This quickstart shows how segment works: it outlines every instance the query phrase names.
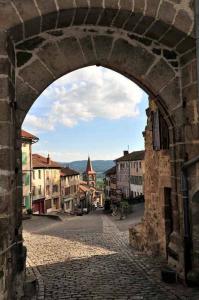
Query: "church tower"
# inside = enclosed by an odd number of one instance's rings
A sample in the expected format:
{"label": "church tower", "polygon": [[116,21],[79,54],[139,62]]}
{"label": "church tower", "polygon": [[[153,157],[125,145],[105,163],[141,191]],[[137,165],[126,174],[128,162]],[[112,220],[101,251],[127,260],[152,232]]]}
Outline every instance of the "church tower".
{"label": "church tower", "polygon": [[90,155],[88,158],[86,170],[83,174],[83,180],[86,181],[89,187],[94,187],[95,189],[96,185],[96,173],[93,169],[92,164],[90,159]]}

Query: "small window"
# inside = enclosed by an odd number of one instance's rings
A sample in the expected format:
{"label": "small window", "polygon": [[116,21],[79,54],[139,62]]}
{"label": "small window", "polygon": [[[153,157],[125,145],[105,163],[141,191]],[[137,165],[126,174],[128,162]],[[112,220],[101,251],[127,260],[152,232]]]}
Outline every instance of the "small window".
{"label": "small window", "polygon": [[41,179],[41,170],[38,170],[38,178]]}
{"label": "small window", "polygon": [[33,178],[35,181],[35,170],[33,170]]}
{"label": "small window", "polygon": [[41,185],[39,185],[39,189],[38,192],[40,196],[42,194]]}
{"label": "small window", "polygon": [[50,186],[48,184],[46,187],[46,194],[49,195],[50,195]]}
{"label": "small window", "polygon": [[32,187],[32,193],[34,197],[35,195],[35,186]]}

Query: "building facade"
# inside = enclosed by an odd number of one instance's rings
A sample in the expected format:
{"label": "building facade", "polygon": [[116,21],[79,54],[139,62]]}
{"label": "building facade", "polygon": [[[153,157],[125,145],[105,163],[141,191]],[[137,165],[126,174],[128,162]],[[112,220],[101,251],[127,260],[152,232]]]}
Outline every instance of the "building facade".
{"label": "building facade", "polygon": [[33,201],[32,205],[34,213],[41,213],[41,214],[50,212],[56,210],[60,209],[61,205],[60,200],[60,180],[61,166],[55,162],[50,159],[49,154],[47,158],[42,156],[38,154],[33,154],[33,178],[32,189]]}
{"label": "building facade", "polygon": [[24,130],[21,131],[22,149],[22,175],[23,193],[23,197],[22,206],[24,210],[24,212],[27,212],[27,210],[32,209],[32,170],[33,172],[32,165],[32,144],[37,142],[39,139],[35,136],[28,132]]}
{"label": "building facade", "polygon": [[130,163],[127,158],[127,157],[129,153],[128,151],[124,151],[124,155],[116,160],[116,170],[117,188],[117,194],[121,196],[122,198],[126,199],[130,197]]}
{"label": "building facade", "polygon": [[61,205],[63,210],[68,213],[72,213],[78,205],[79,203],[78,194],[80,182],[80,175],[77,171],[73,170],[68,167],[66,167],[61,169],[60,183],[61,187],[60,186],[61,192]]}
{"label": "building facade", "polygon": [[104,185],[104,189],[105,197],[106,201],[110,201],[110,204],[113,204],[117,202],[117,196],[116,192],[117,186],[116,167],[116,165],[105,172]]}
{"label": "building facade", "polygon": [[144,167],[144,151],[137,151],[130,153],[128,151],[124,151],[124,155],[116,160],[116,170],[117,188],[117,192],[118,196],[120,194],[122,198],[126,199],[131,198],[137,197],[138,196],[143,195],[143,185],[144,179],[143,181]]}
{"label": "building facade", "polygon": [[131,157],[130,166],[130,194],[131,198],[133,198],[144,195],[144,183],[145,163],[145,151],[136,151],[129,155]]}

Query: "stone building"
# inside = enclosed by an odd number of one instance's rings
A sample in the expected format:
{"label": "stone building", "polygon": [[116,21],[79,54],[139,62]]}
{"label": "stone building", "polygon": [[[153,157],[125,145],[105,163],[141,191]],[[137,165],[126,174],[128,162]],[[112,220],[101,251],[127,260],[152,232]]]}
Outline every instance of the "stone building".
{"label": "stone building", "polygon": [[93,169],[91,159],[90,161],[90,156],[88,157],[87,166],[85,172],[83,174],[83,181],[86,181],[88,186],[91,187],[95,188],[96,186],[96,173]]}
{"label": "stone building", "polygon": [[[199,106],[198,102],[199,96],[198,84],[199,72],[199,45],[198,41],[199,31],[199,2],[195,0],[183,0],[173,1],[161,0],[153,1],[149,0],[119,1],[100,0],[84,1],[50,1],[48,6],[45,1],[15,0],[0,1],[0,155],[0,257],[0,298],[4,300],[19,298],[22,293],[25,256],[25,251],[23,246],[21,209],[22,201],[21,126],[31,106],[47,86],[64,74],[68,74],[73,71],[84,67],[94,65],[107,67],[120,73],[138,84],[153,97],[169,129],[169,143],[171,175],[171,194],[173,225],[172,242],[169,246],[171,250],[168,254],[169,258],[176,256],[176,269],[181,279],[186,281],[190,272],[197,274],[199,269],[198,217],[199,167],[198,159],[199,147]],[[114,109],[119,109],[116,102]]]}
{"label": "stone building", "polygon": [[122,194],[122,197],[127,199],[142,195],[144,194],[143,191],[143,185],[144,179],[143,181],[144,169],[144,156],[145,152],[143,150],[139,151],[135,151],[131,153],[128,153],[128,151],[124,151],[124,156],[123,156],[116,160],[117,180],[117,190],[120,190]]}
{"label": "stone building", "polygon": [[[122,198],[126,199],[130,197],[130,162],[127,158],[129,153],[128,151],[124,151],[124,155],[121,157],[115,160],[116,164],[116,174],[117,188],[117,192],[118,196],[120,194],[120,198]],[[120,190],[120,193],[119,192]]]}
{"label": "stone building", "polygon": [[33,172],[32,163],[32,144],[37,142],[39,139],[35,136],[28,132],[24,130],[21,131],[22,149],[22,173],[23,193],[23,198],[22,207],[26,209],[24,210],[27,211],[27,209],[32,209],[32,170]]}
{"label": "stone building", "polygon": [[47,158],[42,156],[38,154],[33,154],[33,167],[32,190],[33,200],[32,204],[33,212],[36,213],[47,213],[56,210],[60,209],[60,178],[61,166],[55,162],[50,159],[49,154]]}
{"label": "stone building", "polygon": [[80,175],[77,171],[73,170],[68,167],[66,167],[61,169],[60,183],[61,185],[61,205],[65,212],[70,213],[74,212],[75,206],[76,208],[79,203],[78,194],[80,182]]}
{"label": "stone building", "polygon": [[148,251],[156,255],[162,255],[166,257],[169,255],[169,259],[172,264],[176,265],[176,255],[173,253],[171,248],[173,241],[178,242],[174,239],[176,238],[175,233],[173,233],[173,221],[171,197],[172,191],[171,186],[171,159],[169,149],[169,133],[167,125],[162,116],[157,106],[153,100],[149,100],[149,108],[147,111],[148,120],[144,135],[145,139],[145,165],[144,184],[145,208],[144,217],[142,223],[135,228],[130,229],[130,243],[137,246],[139,249]]}
{"label": "stone building", "polygon": [[145,151],[136,151],[129,154],[129,159],[131,159],[130,166],[130,197],[133,198],[137,197],[138,196],[144,195],[144,183],[145,163]]}
{"label": "stone building", "polygon": [[111,205],[117,202],[117,198],[116,191],[117,187],[116,170],[116,165],[105,172],[104,185],[105,197],[106,201],[109,201]]}

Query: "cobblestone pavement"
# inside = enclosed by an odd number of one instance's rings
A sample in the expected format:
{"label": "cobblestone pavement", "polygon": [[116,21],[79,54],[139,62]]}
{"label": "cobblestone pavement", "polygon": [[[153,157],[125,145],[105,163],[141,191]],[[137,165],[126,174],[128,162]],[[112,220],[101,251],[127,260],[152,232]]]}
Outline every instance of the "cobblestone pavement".
{"label": "cobblestone pavement", "polygon": [[148,299],[152,300],[159,299],[163,300],[170,299],[199,299],[199,293],[190,289],[186,289],[179,285],[167,285],[161,282],[159,278],[161,262],[140,253],[128,246],[128,232],[119,230],[117,224],[108,217],[97,211],[97,213],[80,217],[71,218],[62,222],[49,220],[45,218],[33,217],[33,220],[25,221],[24,226],[24,233],[25,243],[28,249],[28,263],[36,270],[39,277],[40,285],[40,289],[38,299],[52,299],[56,300],[67,299],[101,299],[105,300],[112,299],[123,300],[128,299],[137,300]]}

